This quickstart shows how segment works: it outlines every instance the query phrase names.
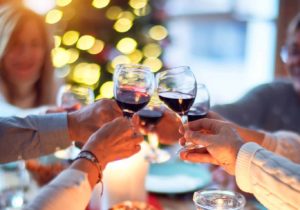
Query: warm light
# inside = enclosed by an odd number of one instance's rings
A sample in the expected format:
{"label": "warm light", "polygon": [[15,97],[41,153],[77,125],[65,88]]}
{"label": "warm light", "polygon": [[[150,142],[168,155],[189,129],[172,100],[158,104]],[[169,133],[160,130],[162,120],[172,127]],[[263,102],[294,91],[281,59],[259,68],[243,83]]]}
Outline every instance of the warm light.
{"label": "warm light", "polygon": [[143,56],[143,53],[139,50],[136,49],[136,50],[127,56],[130,58],[132,64],[133,63],[138,63],[142,60]]}
{"label": "warm light", "polygon": [[145,7],[138,9],[134,9],[134,11],[133,11],[135,15],[140,16],[145,16],[149,14],[150,14],[151,10],[150,6],[148,5],[145,6]]}
{"label": "warm light", "polygon": [[60,21],[63,16],[63,12],[62,11],[57,9],[52,9],[54,10],[51,10],[47,13],[46,18],[46,23],[53,24],[54,24]]}
{"label": "warm light", "polygon": [[113,92],[113,88],[114,84],[113,81],[108,81],[104,83],[100,88],[100,93],[101,97],[106,98],[112,98],[114,96]]}
{"label": "warm light", "polygon": [[97,83],[100,77],[100,67],[98,64],[88,63],[78,63],[80,64],[76,65],[73,71],[73,80],[76,82],[83,84],[89,85],[93,85]]}
{"label": "warm light", "polygon": [[109,8],[106,13],[106,17],[111,20],[115,20],[118,19],[119,16],[122,11],[122,10],[121,8],[116,6],[113,6]]}
{"label": "warm light", "polygon": [[77,43],[77,48],[79,48],[81,50],[87,50],[93,47],[95,43],[95,38],[92,36],[88,35],[84,35],[80,37]]}
{"label": "warm light", "polygon": [[130,59],[126,56],[124,55],[120,55],[116,57],[112,60],[112,62],[111,67],[112,65],[113,69],[119,64],[128,64],[130,63]]}
{"label": "warm light", "polygon": [[103,41],[101,40],[95,40],[95,42],[92,48],[91,48],[87,51],[91,54],[98,54],[104,49],[104,45],[105,45]]}
{"label": "warm light", "polygon": [[122,39],[117,43],[117,46],[116,46],[119,51],[125,54],[129,54],[133,52],[137,46],[137,42],[134,39],[127,37]]}
{"label": "warm light", "polygon": [[63,48],[59,48],[61,47],[57,48],[54,48],[52,51],[52,57],[53,65],[58,68],[61,67],[62,67],[67,64],[70,58],[70,56],[68,52],[68,51]]}
{"label": "warm light", "polygon": [[69,75],[70,71],[70,66],[68,65],[65,66],[60,68],[57,68],[55,71],[55,75],[60,78],[63,78]]}
{"label": "warm light", "polygon": [[161,40],[165,38],[166,38],[166,37],[168,34],[168,32],[166,28],[160,25],[155,25],[157,26],[153,26],[149,31],[149,34],[152,39],[157,40]]}
{"label": "warm light", "polygon": [[146,6],[148,1],[146,0],[130,0],[129,3],[130,6],[135,9],[140,9]]}
{"label": "warm light", "polygon": [[40,14],[45,14],[52,9],[55,8],[56,4],[55,5],[55,0],[50,0],[44,1],[38,0],[22,0],[24,1],[24,5],[27,7]]}
{"label": "warm light", "polygon": [[96,8],[98,8],[98,9],[106,7],[110,2],[110,0],[93,0],[92,5],[93,6]]}
{"label": "warm light", "polygon": [[132,21],[136,18],[135,17],[130,11],[124,11],[120,13],[118,18],[124,18],[128,19]]}
{"label": "warm light", "polygon": [[144,60],[143,64],[150,67],[150,69],[154,72],[156,72],[162,68],[162,64],[163,65],[161,60],[156,58],[148,58]]}
{"label": "warm light", "polygon": [[68,62],[69,64],[73,63],[77,61],[79,57],[79,51],[77,49],[71,48],[72,49],[68,49],[67,51],[69,54],[69,58]]}
{"label": "warm light", "polygon": [[61,44],[61,37],[56,35],[54,37],[54,47],[56,48],[60,46]]}
{"label": "warm light", "polygon": [[75,31],[70,31],[66,32],[63,36],[63,37],[62,41],[64,45],[70,46],[75,44],[78,40],[79,36],[79,32]]}
{"label": "warm light", "polygon": [[72,2],[72,0],[56,0],[56,5],[61,7],[65,7],[66,6]]}
{"label": "warm light", "polygon": [[161,48],[159,44],[152,43],[150,44],[145,45],[143,49],[143,54],[144,52],[145,57],[150,58],[155,58],[159,57],[162,51],[161,52]]}
{"label": "warm light", "polygon": [[119,19],[118,19],[115,23],[113,27],[116,31],[121,33],[126,32],[131,28],[133,24],[132,21],[126,18],[121,18]]}

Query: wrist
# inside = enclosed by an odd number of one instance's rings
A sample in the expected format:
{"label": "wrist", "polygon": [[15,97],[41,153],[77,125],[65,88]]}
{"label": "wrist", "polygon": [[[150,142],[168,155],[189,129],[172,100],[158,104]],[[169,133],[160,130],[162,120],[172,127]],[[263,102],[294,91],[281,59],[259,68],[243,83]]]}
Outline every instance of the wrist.
{"label": "wrist", "polygon": [[76,133],[75,135],[76,131],[75,133],[76,129],[76,118],[73,113],[67,113],[68,128],[69,140],[71,141],[76,140]]}

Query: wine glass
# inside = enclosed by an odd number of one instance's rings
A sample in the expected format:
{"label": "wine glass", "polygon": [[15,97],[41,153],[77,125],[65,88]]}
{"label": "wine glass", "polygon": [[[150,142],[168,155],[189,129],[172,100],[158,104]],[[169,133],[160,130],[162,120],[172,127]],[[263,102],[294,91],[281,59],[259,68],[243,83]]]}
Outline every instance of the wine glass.
{"label": "wine glass", "polygon": [[[67,84],[60,87],[57,96],[57,104],[58,106],[63,108],[64,109],[68,112],[75,111],[85,106],[94,102],[94,94],[92,89],[88,87],[77,85],[76,85]],[[73,141],[71,146],[65,150],[61,151],[56,151],[55,156],[60,158],[63,159],[73,159],[78,156],[79,150],[77,147],[76,148]]]}
{"label": "wine glass", "polygon": [[139,111],[146,106],[149,102],[152,95],[154,91],[154,76],[149,67],[143,65],[135,64],[121,64],[117,66],[113,77],[114,85],[114,96],[117,103],[122,110],[125,117],[131,118],[135,112]]}
{"label": "wine glass", "polygon": [[166,105],[180,116],[183,124],[188,121],[187,115],[190,109],[194,102],[196,96],[197,90],[197,85],[195,77],[193,73],[188,66],[180,66],[182,67],[177,67],[169,69],[159,72],[156,76],[157,85],[157,89],[159,96],[160,100],[162,100]]}
{"label": "wine glass", "polygon": [[217,209],[224,210],[242,210],[244,207],[246,203],[245,197],[243,195],[239,193],[226,190],[217,190],[211,189],[213,190],[208,190],[198,191],[194,193],[193,198],[194,203],[197,210],[209,210],[214,209],[219,210]]}
{"label": "wine glass", "polygon": [[208,91],[205,85],[200,83],[201,84],[197,84],[197,92],[195,100],[187,115],[188,117],[188,121],[191,122],[196,120],[201,119],[206,117],[210,107],[210,96]]}

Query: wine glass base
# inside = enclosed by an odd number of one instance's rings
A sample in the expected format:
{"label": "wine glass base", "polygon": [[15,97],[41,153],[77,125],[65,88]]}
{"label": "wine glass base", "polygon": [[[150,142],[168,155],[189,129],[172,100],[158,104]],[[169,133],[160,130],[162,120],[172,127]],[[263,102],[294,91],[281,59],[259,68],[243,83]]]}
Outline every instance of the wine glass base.
{"label": "wine glass base", "polygon": [[154,150],[150,150],[146,156],[145,157],[145,158],[149,163],[158,164],[156,163],[161,163],[165,162],[169,160],[171,156],[170,155],[167,151],[157,148],[157,150],[156,148],[154,152]]}
{"label": "wine glass base", "polygon": [[189,145],[186,145],[179,149],[176,153],[176,154],[180,154],[181,152],[190,151],[194,150],[195,151],[203,153],[207,152],[206,146],[205,148],[203,145],[187,144]]}

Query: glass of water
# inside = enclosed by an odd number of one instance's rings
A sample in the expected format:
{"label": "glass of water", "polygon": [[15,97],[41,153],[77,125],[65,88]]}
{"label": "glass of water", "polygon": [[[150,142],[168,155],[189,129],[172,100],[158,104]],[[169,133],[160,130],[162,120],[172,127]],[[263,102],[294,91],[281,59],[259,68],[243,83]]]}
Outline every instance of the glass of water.
{"label": "glass of water", "polygon": [[246,203],[245,197],[241,194],[236,192],[225,190],[218,190],[212,189],[214,190],[204,190],[195,192],[193,196],[193,200],[197,210],[243,210]]}

